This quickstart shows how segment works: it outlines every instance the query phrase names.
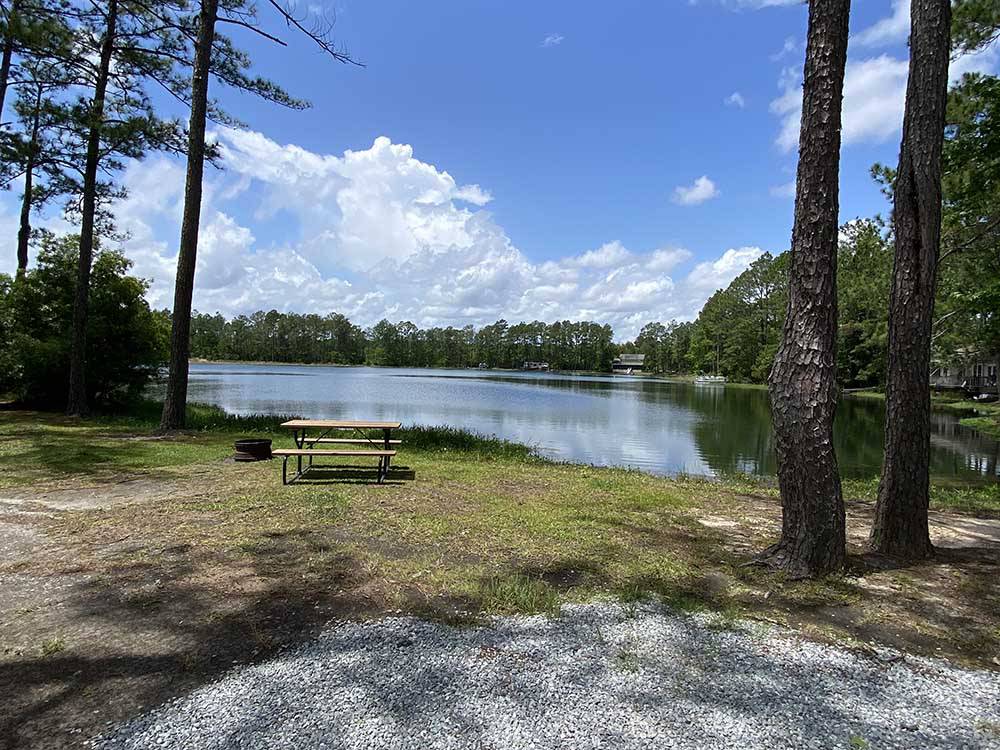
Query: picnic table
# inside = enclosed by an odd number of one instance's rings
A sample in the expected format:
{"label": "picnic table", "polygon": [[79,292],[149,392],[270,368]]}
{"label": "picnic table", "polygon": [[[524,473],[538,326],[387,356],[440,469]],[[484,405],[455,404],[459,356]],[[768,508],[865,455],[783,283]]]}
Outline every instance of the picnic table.
{"label": "picnic table", "polygon": [[[282,475],[283,484],[294,482],[314,467],[313,458],[328,456],[344,456],[375,457],[379,459],[377,481],[382,484],[388,473],[390,462],[397,452],[393,447],[400,444],[401,440],[392,438],[392,432],[402,427],[400,422],[353,420],[328,420],[294,419],[281,424],[282,428],[292,431],[295,448],[274,450],[272,454],[283,458]],[[297,472],[291,479],[287,479],[287,461],[294,456],[297,461]],[[344,432],[353,433],[353,437],[330,437],[331,433],[340,435]],[[355,446],[360,447],[317,448],[318,445]],[[303,468],[303,458],[307,458],[307,464]]]}

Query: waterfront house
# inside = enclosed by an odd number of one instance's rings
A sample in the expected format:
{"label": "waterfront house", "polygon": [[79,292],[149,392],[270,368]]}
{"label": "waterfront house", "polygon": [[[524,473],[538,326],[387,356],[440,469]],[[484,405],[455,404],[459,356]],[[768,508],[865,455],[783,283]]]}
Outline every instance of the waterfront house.
{"label": "waterfront house", "polygon": [[549,371],[549,363],[547,362],[523,361],[522,369],[526,370]]}
{"label": "waterfront house", "polygon": [[612,372],[626,372],[633,373],[642,371],[644,366],[645,354],[623,354],[613,359],[612,366]]}
{"label": "waterfront house", "polygon": [[943,389],[962,389],[980,391],[996,391],[998,382],[998,357],[981,356],[971,357],[963,361],[948,363],[939,362],[932,364],[931,377],[931,384],[934,388]]}

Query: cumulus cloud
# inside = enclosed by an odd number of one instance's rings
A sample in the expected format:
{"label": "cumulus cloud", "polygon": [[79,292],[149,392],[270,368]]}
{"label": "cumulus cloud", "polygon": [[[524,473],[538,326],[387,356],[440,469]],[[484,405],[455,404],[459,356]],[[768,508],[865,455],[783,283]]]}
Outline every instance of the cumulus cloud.
{"label": "cumulus cloud", "polygon": [[556,33],[547,34],[539,45],[544,48],[549,48],[560,45],[564,41],[565,37],[563,35]]}
{"label": "cumulus cloud", "polygon": [[[848,61],[845,74],[842,136],[844,144],[863,142],[883,142],[899,133],[902,123],[908,74],[908,60],[895,58],[887,53],[876,57]],[[797,148],[801,114],[801,77],[793,70],[787,67],[782,73],[778,84],[783,93],[771,102],[770,109],[781,121],[776,143],[782,151],[789,152]],[[979,52],[964,56],[952,61],[949,72],[950,79],[954,82],[967,72],[977,71],[992,72],[996,70],[1000,47],[994,44]]]}
{"label": "cumulus cloud", "polygon": [[745,107],[746,103],[744,98],[741,93],[737,91],[729,95],[723,102],[728,106],[733,106],[741,109]]}
{"label": "cumulus cloud", "polygon": [[722,287],[726,286],[755,261],[763,255],[765,251],[758,247],[749,246],[733,249],[729,249],[719,258],[713,261],[707,261],[697,264],[687,277],[686,282],[690,293],[700,292],[709,294]]}
{"label": "cumulus cloud", "polygon": [[689,250],[682,248],[662,248],[653,251],[647,258],[645,264],[645,268],[650,271],[655,271],[668,272],[678,265],[685,262],[691,258],[692,254]]}
{"label": "cumulus cloud", "polygon": [[691,186],[679,186],[675,188],[673,201],[679,204],[687,206],[700,204],[713,198],[717,197],[720,193],[715,184],[706,174],[697,178]]}
{"label": "cumulus cloud", "polygon": [[850,40],[850,44],[856,46],[878,46],[905,41],[909,35],[910,25],[910,0],[893,0],[891,14],[853,36]]}
{"label": "cumulus cloud", "polygon": [[594,250],[586,251],[575,260],[576,264],[583,267],[598,268],[606,268],[619,265],[631,257],[629,251],[617,240],[605,244]]}
{"label": "cumulus cloud", "polygon": [[[217,132],[225,169],[207,176],[194,299],[196,309],[232,316],[262,309],[320,313],[339,311],[364,327],[384,318],[412,321],[420,326],[486,324],[504,316],[508,320],[589,319],[612,325],[620,338],[633,337],[644,323],[655,320],[693,319],[708,296],[744,269],[762,251],[752,248],[728,249],[717,258],[683,269],[693,256],[688,249],[667,246],[648,250],[629,249],[617,239],[555,260],[536,261],[522,253],[484,207],[493,197],[478,185],[462,185],[440,167],[418,160],[409,146],[378,137],[369,148],[336,155],[318,154],[290,144],[283,145],[259,133],[224,129]],[[171,305],[184,180],[182,163],[160,156],[130,164],[123,177],[131,196],[115,207],[118,224],[131,235],[124,248],[138,275],[153,281],[147,298],[157,309]],[[0,198],[0,226],[17,226],[12,200]],[[11,271],[13,248],[0,249],[0,271]]]}

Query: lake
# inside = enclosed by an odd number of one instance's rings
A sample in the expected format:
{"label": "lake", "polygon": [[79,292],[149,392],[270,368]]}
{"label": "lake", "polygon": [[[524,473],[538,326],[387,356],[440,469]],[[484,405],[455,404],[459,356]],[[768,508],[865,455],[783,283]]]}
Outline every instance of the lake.
{"label": "lake", "polygon": [[[645,377],[571,375],[551,373],[241,364],[191,364],[189,400],[217,405],[234,414],[267,413],[319,418],[396,420],[409,424],[446,425],[498,436],[535,446],[544,456],[599,465],[629,466],[660,474],[685,473],[711,475],[739,472],[772,476],[775,472],[767,394],[764,390],[731,386],[700,386]],[[1000,466],[1000,443],[961,425],[952,413],[932,413],[932,475],[963,480],[997,478]],[[878,475],[882,454],[884,403],[878,400],[846,397],[840,404],[835,431],[838,457],[844,476],[869,477]]]}

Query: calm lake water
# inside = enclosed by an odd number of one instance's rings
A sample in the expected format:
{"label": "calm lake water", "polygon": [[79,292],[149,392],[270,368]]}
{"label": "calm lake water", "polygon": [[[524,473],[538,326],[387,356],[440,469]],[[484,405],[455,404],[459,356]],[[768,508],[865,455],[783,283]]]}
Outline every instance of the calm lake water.
{"label": "calm lake water", "polygon": [[[661,474],[682,472],[711,475],[736,472],[770,475],[775,471],[766,391],[756,389],[696,385],[643,378],[461,370],[313,367],[283,365],[191,364],[190,400],[215,404],[234,414],[271,413],[317,418],[398,420],[406,424],[450,425],[533,445],[549,457],[600,465],[630,466]],[[935,476],[969,480],[999,476],[1000,443],[962,426],[951,414],[935,412],[932,418],[932,472]],[[836,427],[837,451],[843,474],[855,477],[877,476],[881,462],[884,407],[881,401],[847,397],[840,404]]]}

